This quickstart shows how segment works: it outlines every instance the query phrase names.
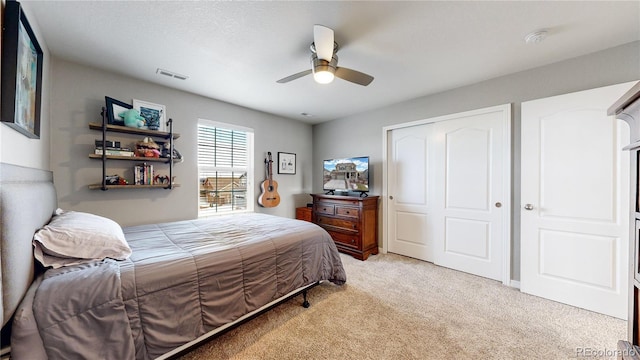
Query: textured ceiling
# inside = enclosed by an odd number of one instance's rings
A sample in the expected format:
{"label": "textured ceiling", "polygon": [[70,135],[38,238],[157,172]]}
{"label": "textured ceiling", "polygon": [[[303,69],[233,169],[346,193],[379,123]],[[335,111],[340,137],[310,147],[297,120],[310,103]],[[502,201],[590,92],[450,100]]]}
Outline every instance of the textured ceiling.
{"label": "textured ceiling", "polygon": [[[130,1],[21,1],[28,13],[35,18],[51,53],[58,57],[254,109],[315,124],[399,102],[583,55],[640,39],[640,1],[499,2],[472,1],[376,2],[304,1],[300,2]],[[363,87],[338,79],[327,85],[316,84],[310,75],[282,85],[275,82],[279,79],[309,68],[309,45],[313,41],[313,24],[321,24],[334,29],[336,42],[340,44],[339,65],[371,74],[376,78],[369,86]],[[549,37],[541,44],[525,44],[524,37],[530,32],[542,28],[548,29]],[[157,67],[190,76],[183,81],[156,74]]]}

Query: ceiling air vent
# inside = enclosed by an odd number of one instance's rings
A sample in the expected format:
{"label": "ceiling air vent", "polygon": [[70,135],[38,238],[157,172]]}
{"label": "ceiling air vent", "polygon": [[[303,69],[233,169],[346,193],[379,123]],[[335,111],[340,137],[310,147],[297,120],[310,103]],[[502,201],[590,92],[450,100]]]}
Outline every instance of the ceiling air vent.
{"label": "ceiling air vent", "polygon": [[181,80],[185,80],[189,78],[188,76],[179,74],[174,72],[159,68],[158,68],[156,72],[158,74],[167,76]]}

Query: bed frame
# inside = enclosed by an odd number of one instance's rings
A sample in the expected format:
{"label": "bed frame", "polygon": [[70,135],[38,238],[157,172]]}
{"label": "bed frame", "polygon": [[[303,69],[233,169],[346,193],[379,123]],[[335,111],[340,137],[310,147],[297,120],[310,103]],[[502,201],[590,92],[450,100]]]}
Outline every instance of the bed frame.
{"label": "bed frame", "polygon": [[[34,233],[40,228],[48,223],[57,207],[57,197],[53,182],[53,172],[8,164],[0,163],[0,296],[2,300],[2,324],[3,344],[7,345],[10,328],[10,321],[38,271],[42,270],[34,260],[32,242]],[[307,291],[320,283],[317,282],[295,290],[232,322],[215,329],[163,355],[157,359],[169,359],[186,352],[197,344],[221,334],[300,294],[304,297],[302,306],[309,307],[307,299]],[[0,356],[4,355],[10,351],[9,347],[1,349]]]}

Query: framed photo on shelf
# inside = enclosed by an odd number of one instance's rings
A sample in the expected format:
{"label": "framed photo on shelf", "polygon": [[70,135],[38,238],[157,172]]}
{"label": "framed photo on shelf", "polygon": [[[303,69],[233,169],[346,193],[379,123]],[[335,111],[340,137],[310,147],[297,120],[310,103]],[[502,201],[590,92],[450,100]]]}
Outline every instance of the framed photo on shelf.
{"label": "framed photo on shelf", "polygon": [[112,98],[105,95],[105,100],[106,104],[108,124],[115,125],[125,126],[124,119],[118,115],[122,112],[132,108],[132,105],[123,102]]}
{"label": "framed photo on shelf", "polygon": [[2,48],[2,62],[1,75],[2,79],[1,92],[1,121],[29,138],[40,139],[40,121],[42,82],[43,52],[35,35],[23,11],[19,2],[7,1],[4,16]]}
{"label": "framed photo on shelf", "polygon": [[156,104],[149,102],[137,99],[133,99],[133,108],[139,111],[141,116],[145,118],[145,125],[143,128],[151,130],[160,131],[166,131],[166,109],[165,105]]}
{"label": "framed photo on shelf", "polygon": [[278,174],[296,174],[296,154],[292,153],[278,152]]}

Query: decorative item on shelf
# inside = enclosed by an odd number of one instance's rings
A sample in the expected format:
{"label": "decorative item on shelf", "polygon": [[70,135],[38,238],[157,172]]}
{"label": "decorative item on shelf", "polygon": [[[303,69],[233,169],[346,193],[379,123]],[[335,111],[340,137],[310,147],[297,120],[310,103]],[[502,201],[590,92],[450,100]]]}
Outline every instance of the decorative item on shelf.
{"label": "decorative item on shelf", "polygon": [[165,175],[155,175],[153,179],[153,183],[156,184],[169,184],[169,176]]}
{"label": "decorative item on shelf", "polygon": [[105,177],[105,179],[106,185],[128,185],[128,181],[124,178],[116,174],[117,175],[109,175]]}
{"label": "decorative item on shelf", "polygon": [[141,116],[138,110],[134,109],[129,109],[118,114],[118,115],[124,119],[124,125],[128,127],[140,128],[144,127],[145,123],[145,118]]}
{"label": "decorative item on shelf", "polygon": [[159,158],[161,154],[160,150],[160,146],[150,137],[146,137],[141,141],[136,142],[136,156],[142,157],[146,157]]}
{"label": "decorative item on shelf", "polygon": [[166,127],[165,123],[166,121],[165,119],[166,109],[164,105],[156,104],[149,102],[137,99],[133,99],[133,108],[139,111],[141,116],[145,119],[146,124],[146,128],[150,130],[154,130],[165,131]]}
{"label": "decorative item on shelf", "polygon": [[[169,148],[170,146],[169,142],[156,142],[161,150],[161,157],[164,158],[169,158]],[[173,154],[173,158],[176,159],[182,160],[182,156],[178,150],[177,150],[174,145]]]}

